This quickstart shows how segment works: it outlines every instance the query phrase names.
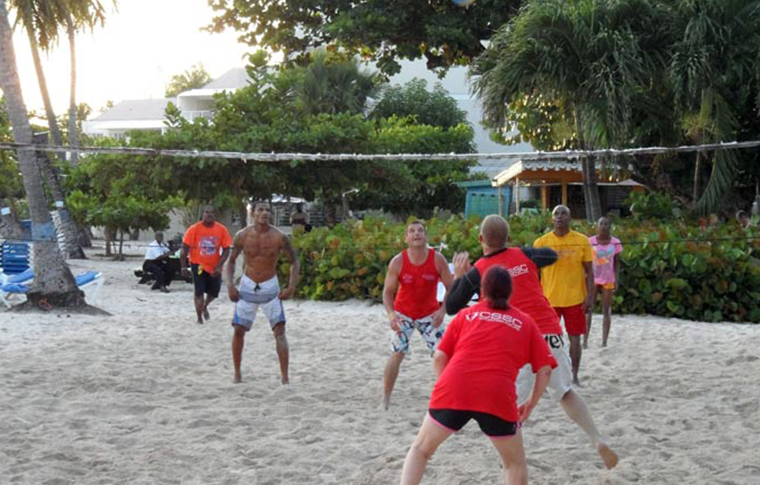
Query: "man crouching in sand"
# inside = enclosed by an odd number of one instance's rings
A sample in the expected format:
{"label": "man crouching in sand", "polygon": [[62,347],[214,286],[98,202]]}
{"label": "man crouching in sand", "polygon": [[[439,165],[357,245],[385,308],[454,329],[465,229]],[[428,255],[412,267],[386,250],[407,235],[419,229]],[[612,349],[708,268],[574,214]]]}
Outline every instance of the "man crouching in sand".
{"label": "man crouching in sand", "polygon": [[[285,331],[285,316],[281,300],[289,299],[294,295],[300,272],[300,262],[289,240],[284,233],[269,224],[270,216],[270,205],[266,202],[258,202],[250,209],[253,223],[236,234],[233,240],[233,246],[227,269],[228,294],[231,301],[236,303],[235,312],[232,323],[234,330],[232,342],[232,352],[234,368],[234,383],[242,382],[241,365],[245,335],[252,325],[259,307],[264,311],[274,335],[283,384],[289,384],[288,370],[289,352]],[[277,277],[277,264],[281,250],[291,263],[288,288],[281,291]],[[235,263],[240,252],[244,253],[244,274],[241,279],[239,288],[234,285]]]}

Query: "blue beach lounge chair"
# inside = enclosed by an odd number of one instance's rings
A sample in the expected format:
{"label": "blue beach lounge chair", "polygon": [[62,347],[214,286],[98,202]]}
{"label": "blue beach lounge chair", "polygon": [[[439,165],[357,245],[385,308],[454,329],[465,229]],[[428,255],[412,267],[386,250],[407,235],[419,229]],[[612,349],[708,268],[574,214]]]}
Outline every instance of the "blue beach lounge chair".
{"label": "blue beach lounge chair", "polygon": [[[99,294],[103,284],[104,280],[102,273],[94,271],[89,271],[75,277],[76,281],[78,287],[87,293],[87,299],[89,303],[97,303],[99,299]],[[0,301],[9,309],[17,298],[20,304],[25,298],[26,293],[29,291],[29,285],[31,278],[23,282],[10,282],[6,284],[0,284]]]}

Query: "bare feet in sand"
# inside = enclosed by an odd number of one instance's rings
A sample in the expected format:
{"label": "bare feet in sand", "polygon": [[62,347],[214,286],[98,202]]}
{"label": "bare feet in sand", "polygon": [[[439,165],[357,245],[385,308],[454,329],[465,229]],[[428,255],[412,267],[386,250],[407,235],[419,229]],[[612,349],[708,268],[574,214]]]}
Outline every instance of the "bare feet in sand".
{"label": "bare feet in sand", "polygon": [[[210,320],[210,314],[207,308],[204,308],[203,313],[203,317],[206,321]],[[203,323],[201,322],[200,322],[198,323]]]}
{"label": "bare feet in sand", "polygon": [[242,383],[242,377],[240,373],[235,373],[234,380],[232,381],[236,384]]}
{"label": "bare feet in sand", "polygon": [[282,385],[288,385],[289,383],[289,378],[287,377],[282,377],[281,380]]}
{"label": "bare feet in sand", "polygon": [[597,450],[603,460],[604,464],[607,469],[611,469],[615,467],[619,460],[618,456],[609,446],[604,443],[599,443],[597,446]]}

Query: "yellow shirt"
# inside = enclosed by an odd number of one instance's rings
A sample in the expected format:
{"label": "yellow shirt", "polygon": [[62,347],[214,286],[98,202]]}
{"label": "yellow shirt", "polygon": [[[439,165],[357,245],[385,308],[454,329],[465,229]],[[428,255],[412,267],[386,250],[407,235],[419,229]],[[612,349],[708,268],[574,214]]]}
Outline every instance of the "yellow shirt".
{"label": "yellow shirt", "polygon": [[555,307],[568,307],[583,303],[587,295],[585,274],[583,262],[592,262],[593,258],[592,250],[588,239],[585,235],[571,230],[567,235],[560,237],[551,232],[537,239],[534,243],[534,247],[547,247],[556,251],[558,256],[557,260],[554,264],[541,268],[541,281],[543,290],[551,305]]}

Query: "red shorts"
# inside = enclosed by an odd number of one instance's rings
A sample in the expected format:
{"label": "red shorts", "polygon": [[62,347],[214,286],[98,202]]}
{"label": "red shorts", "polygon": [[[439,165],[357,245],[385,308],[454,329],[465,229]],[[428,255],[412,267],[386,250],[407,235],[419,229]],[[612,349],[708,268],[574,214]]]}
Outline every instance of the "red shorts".
{"label": "red shorts", "polygon": [[559,318],[564,317],[564,322],[567,334],[571,336],[581,335],[585,335],[587,329],[586,322],[586,316],[582,308],[582,304],[568,307],[553,307]]}

